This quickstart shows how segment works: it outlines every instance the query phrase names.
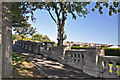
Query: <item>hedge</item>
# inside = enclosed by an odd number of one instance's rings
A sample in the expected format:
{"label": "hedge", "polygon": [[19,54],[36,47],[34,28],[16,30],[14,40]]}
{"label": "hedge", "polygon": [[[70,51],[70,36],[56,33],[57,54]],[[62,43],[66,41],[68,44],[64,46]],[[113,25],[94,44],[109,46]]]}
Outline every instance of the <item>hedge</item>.
{"label": "hedge", "polygon": [[[108,56],[120,56],[120,49],[116,48],[105,48],[105,55]],[[73,46],[72,45],[71,49],[86,49],[86,47]]]}
{"label": "hedge", "polygon": [[106,48],[105,51],[105,55],[108,56],[120,56],[120,49],[116,48]]}
{"label": "hedge", "polygon": [[71,49],[86,49],[86,47],[82,47],[76,46],[72,46]]}

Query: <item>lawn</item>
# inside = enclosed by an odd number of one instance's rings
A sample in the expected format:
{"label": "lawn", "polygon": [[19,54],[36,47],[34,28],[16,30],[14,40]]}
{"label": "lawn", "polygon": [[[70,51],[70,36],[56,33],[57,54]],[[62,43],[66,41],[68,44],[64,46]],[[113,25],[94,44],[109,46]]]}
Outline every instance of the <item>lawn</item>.
{"label": "lawn", "polygon": [[25,58],[23,58],[25,57],[16,52],[13,52],[13,78],[45,78],[38,70],[31,62],[27,61],[27,59]]}

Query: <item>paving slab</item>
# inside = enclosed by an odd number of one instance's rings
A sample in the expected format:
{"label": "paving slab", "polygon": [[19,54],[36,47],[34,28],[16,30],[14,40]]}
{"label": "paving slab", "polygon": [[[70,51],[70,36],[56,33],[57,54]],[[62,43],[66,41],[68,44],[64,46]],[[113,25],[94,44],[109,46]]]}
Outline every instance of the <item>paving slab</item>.
{"label": "paving slab", "polygon": [[49,78],[65,78],[78,79],[82,80],[87,79],[92,79],[96,77],[90,76],[82,71],[83,70],[77,69],[68,65],[62,64],[58,62],[55,60],[48,58],[44,57],[43,55],[39,55],[35,54],[32,52],[27,51],[15,45],[13,45],[13,47],[15,50],[23,55],[30,61],[35,65],[37,66],[39,70],[43,73]]}

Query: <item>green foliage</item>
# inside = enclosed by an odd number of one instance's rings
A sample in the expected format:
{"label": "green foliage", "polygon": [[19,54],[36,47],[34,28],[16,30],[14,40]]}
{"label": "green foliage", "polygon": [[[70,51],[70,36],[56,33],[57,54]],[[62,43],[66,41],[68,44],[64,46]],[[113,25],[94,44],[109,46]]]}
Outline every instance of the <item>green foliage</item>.
{"label": "green foliage", "polygon": [[107,49],[108,47],[109,46],[102,45],[101,48]]}
{"label": "green foliage", "polygon": [[12,41],[16,39],[18,39],[18,38],[17,34],[12,34]]}
{"label": "green foliage", "polygon": [[[39,3],[35,2],[28,3],[29,5],[29,9],[32,9],[30,11],[33,16],[33,11],[35,11],[37,9],[43,10],[41,9],[46,10],[50,13],[52,12],[50,12],[51,10],[54,11],[57,16],[58,17],[60,18],[58,19],[62,19],[60,21],[62,22],[63,19],[67,19],[67,15],[70,14],[71,14],[73,19],[76,19],[76,14],[75,14],[76,12],[78,16],[82,17],[83,16],[84,17],[89,13],[86,7],[86,6],[91,3],[87,2],[37,2]],[[62,18],[59,17],[62,15]]]}
{"label": "green foliage", "polygon": [[66,36],[65,31],[63,31],[63,40],[66,40],[67,38],[67,34]]}
{"label": "green foliage", "polygon": [[53,46],[55,46],[56,48],[57,44],[56,45],[55,42]]}
{"label": "green foliage", "polygon": [[46,35],[42,37],[42,42],[51,42],[51,41],[47,35]]}
{"label": "green foliage", "polygon": [[112,16],[113,13],[118,14],[116,13],[120,12],[120,8],[118,8],[119,2],[96,2],[95,8],[92,9],[92,11],[95,11],[95,9],[98,9],[100,14],[103,14],[103,11],[102,10],[104,7],[109,9],[109,16]]}
{"label": "green foliage", "polygon": [[[13,40],[17,39],[18,41],[18,34],[12,34],[12,40]],[[22,38],[19,34],[19,40],[22,40]]]}
{"label": "green foliage", "polygon": [[42,41],[42,35],[38,34],[36,34],[32,36],[32,38],[33,40]]}
{"label": "green foliage", "polygon": [[86,47],[82,47],[76,46],[72,46],[71,49],[86,49]]}
{"label": "green foliage", "polygon": [[29,38],[26,36],[24,36],[24,41],[27,41],[32,39],[30,38]]}
{"label": "green foliage", "polygon": [[22,26],[24,27],[14,27],[14,31],[16,31],[22,38],[23,40],[25,36],[31,36],[36,33],[36,28],[32,27],[27,26],[29,27],[26,26]]}
{"label": "green foliage", "polygon": [[27,7],[25,2],[16,2],[14,3],[10,3],[12,4],[11,8],[11,12],[12,20],[13,31],[16,31],[18,34],[19,32],[19,34],[22,38],[23,40],[24,38],[24,36],[31,36],[36,32],[36,28],[30,26],[32,25],[27,22],[27,21],[29,17],[30,16],[25,16],[25,15],[27,12]]}
{"label": "green foliage", "polygon": [[11,3],[11,10],[12,22],[12,26],[15,27],[21,27],[25,25],[25,24],[24,22],[23,24],[24,20],[25,22],[28,16],[25,17],[24,15],[27,13],[27,7],[25,3],[26,2],[13,2],[15,3]]}
{"label": "green foliage", "polygon": [[84,45],[85,48],[90,47],[88,45]]}
{"label": "green foliage", "polygon": [[105,51],[105,55],[108,56],[120,56],[120,49],[116,48],[106,48]]}

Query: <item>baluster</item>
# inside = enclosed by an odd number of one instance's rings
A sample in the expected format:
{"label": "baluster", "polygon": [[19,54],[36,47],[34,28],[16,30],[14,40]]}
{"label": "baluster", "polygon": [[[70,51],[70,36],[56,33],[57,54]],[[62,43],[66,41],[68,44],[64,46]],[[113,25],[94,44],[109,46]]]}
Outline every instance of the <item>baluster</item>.
{"label": "baluster", "polygon": [[38,43],[36,43],[36,53],[38,53]]}
{"label": "baluster", "polygon": [[21,49],[23,44],[21,41]]}
{"label": "baluster", "polygon": [[73,55],[71,57],[71,61],[73,65],[74,62],[74,54],[70,54]]}
{"label": "baluster", "polygon": [[31,46],[32,46],[30,42],[30,52],[31,50]]}
{"label": "baluster", "polygon": [[76,63],[77,58],[77,54],[75,52],[74,57],[74,63]]}
{"label": "baluster", "polygon": [[103,77],[103,65],[104,67],[102,59],[100,59],[99,64],[100,73],[100,77]]}
{"label": "baluster", "polygon": [[101,58],[99,63],[100,69],[100,71],[103,72],[103,69],[102,60]]}
{"label": "baluster", "polygon": [[32,52],[36,53],[35,52],[35,43],[33,43],[32,51],[33,50]]}
{"label": "baluster", "polygon": [[[117,70],[119,74],[120,68],[120,67],[117,67]],[[118,74],[116,75],[120,77],[120,75]],[[120,66],[120,65],[119,64],[119,66]]]}
{"label": "baluster", "polygon": [[71,64],[71,55],[72,54],[68,53],[68,60]]}
{"label": "baluster", "polygon": [[29,43],[27,43],[27,51],[29,47]]}
{"label": "baluster", "polygon": [[28,49],[27,49],[29,52],[29,46],[30,46],[28,42]]}
{"label": "baluster", "polygon": [[30,51],[32,51],[32,43],[30,43]]}
{"label": "baluster", "polygon": [[109,76],[109,61],[104,61],[106,62],[105,71]]}
{"label": "baluster", "polygon": [[75,60],[76,58],[76,63],[78,63],[78,53],[76,53],[76,57]]}
{"label": "baluster", "polygon": [[116,61],[111,61],[113,62],[112,73],[113,76],[117,76],[117,72],[116,74],[117,69],[116,65]]}
{"label": "baluster", "polygon": [[80,62],[80,54],[77,54],[77,61]]}
{"label": "baluster", "polygon": [[27,49],[28,43],[26,43],[26,51]]}
{"label": "baluster", "polygon": [[80,54],[80,63],[82,63],[82,54]]}
{"label": "baluster", "polygon": [[27,44],[26,42],[25,48],[27,51]]}

